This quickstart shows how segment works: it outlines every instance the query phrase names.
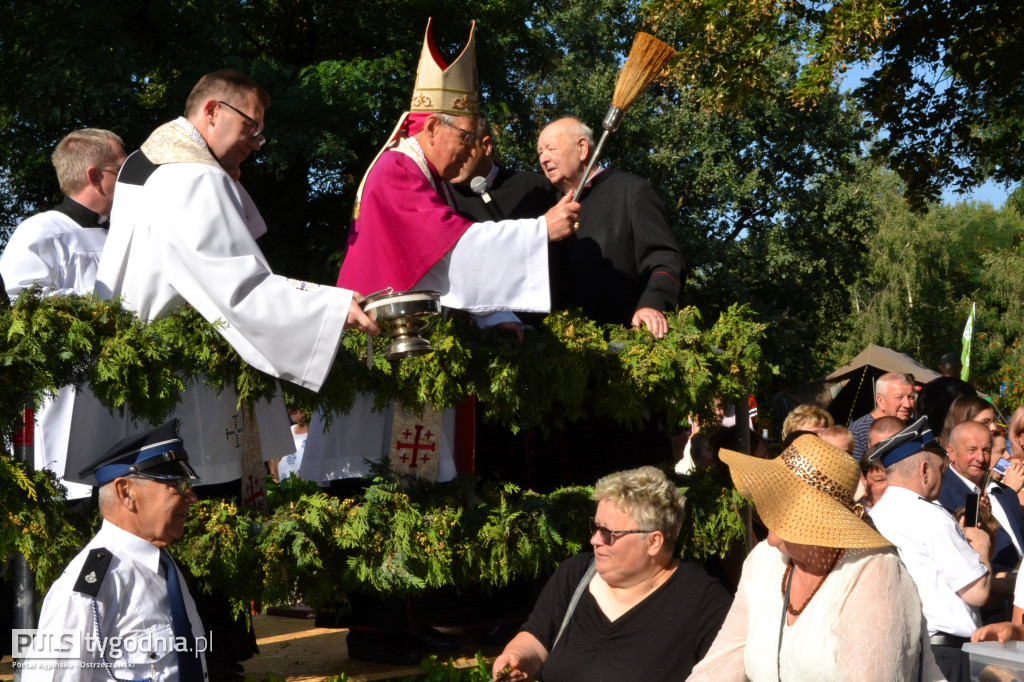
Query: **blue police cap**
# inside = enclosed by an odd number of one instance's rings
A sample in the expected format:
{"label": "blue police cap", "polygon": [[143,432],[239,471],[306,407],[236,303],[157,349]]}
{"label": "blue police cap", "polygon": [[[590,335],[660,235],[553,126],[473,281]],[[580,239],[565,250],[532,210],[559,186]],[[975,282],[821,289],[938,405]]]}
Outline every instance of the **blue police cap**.
{"label": "blue police cap", "polygon": [[179,419],[173,419],[158,428],[123,439],[114,445],[92,464],[81,470],[78,475],[87,483],[94,481],[94,485],[101,486],[119,477],[134,475],[161,481],[199,480],[198,475],[188,463],[188,456],[179,433]]}
{"label": "blue police cap", "polygon": [[880,462],[885,468],[923,450],[927,444],[935,442],[935,437],[930,429],[927,417],[922,417],[888,439],[878,444],[870,459]]}

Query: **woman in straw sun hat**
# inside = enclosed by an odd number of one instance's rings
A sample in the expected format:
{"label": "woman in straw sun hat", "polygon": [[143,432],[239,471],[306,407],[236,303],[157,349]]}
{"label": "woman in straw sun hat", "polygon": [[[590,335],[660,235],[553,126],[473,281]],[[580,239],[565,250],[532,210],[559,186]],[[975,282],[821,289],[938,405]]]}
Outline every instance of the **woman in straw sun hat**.
{"label": "woman in straw sun hat", "polygon": [[689,677],[691,681],[769,680],[802,681],[943,680],[932,655],[917,589],[891,545],[863,517],[863,510],[852,500],[860,475],[856,460],[812,434],[797,438],[776,460],[765,460],[722,449],[720,459],[728,465],[737,490],[752,502],[769,532],[767,540],[757,545],[746,559],[734,603],[710,651]]}

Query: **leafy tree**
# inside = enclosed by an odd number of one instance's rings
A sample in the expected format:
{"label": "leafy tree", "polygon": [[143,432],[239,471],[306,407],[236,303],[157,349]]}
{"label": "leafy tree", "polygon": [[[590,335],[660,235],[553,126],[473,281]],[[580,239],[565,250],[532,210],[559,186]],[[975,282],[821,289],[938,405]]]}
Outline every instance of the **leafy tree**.
{"label": "leafy tree", "polygon": [[836,79],[853,63],[878,65],[856,94],[879,132],[873,154],[899,173],[915,211],[937,200],[944,187],[972,188],[989,178],[1011,184],[1024,178],[1024,120],[1021,116],[1024,78],[1016,62],[1024,43],[1019,3],[1003,0],[989,2],[908,0],[842,0],[838,2],[755,0],[656,0],[650,5],[655,25],[677,22],[681,29],[679,44],[684,47],[674,70],[678,82],[697,91],[705,104],[730,109],[750,98],[771,93],[776,86],[770,62],[778,52],[796,49],[803,55],[787,91],[793,102],[810,107],[829,95]]}
{"label": "leafy tree", "polygon": [[[869,227],[869,195],[858,186],[866,171],[860,160],[867,135],[856,112],[834,91],[814,109],[797,107],[785,94],[794,86],[797,59],[786,51],[769,60],[773,88],[726,111],[708,107],[699,88],[681,88],[674,79],[657,83],[625,113],[622,127],[609,138],[602,161],[610,166],[649,178],[665,203],[689,269],[688,298],[706,313],[721,310],[737,300],[747,303],[772,325],[764,346],[766,361],[783,369],[775,384],[804,380],[818,372],[817,360],[827,344],[826,330],[849,311],[848,293],[842,284],[855,279],[865,250],[860,237]],[[560,5],[543,16],[554,34],[573,47],[554,67],[549,81],[536,84],[537,120],[546,121],[571,113],[597,126],[610,103],[622,56],[645,20],[636,3],[609,0]],[[662,16],[656,25],[657,35],[672,45],[685,45],[684,22]],[[580,20],[580,15],[621,17],[618,22]],[[532,146],[522,152],[533,162]]]}
{"label": "leafy tree", "polygon": [[880,47],[877,69],[857,92],[882,133],[874,151],[902,176],[915,209],[922,207],[925,201],[936,201],[946,186],[975,187],[990,177],[1006,183],[1019,182],[1024,176],[1024,75],[1016,62],[1024,45],[1024,28],[1019,3],[998,0],[990,2],[903,0],[898,19]]}
{"label": "leafy tree", "polygon": [[977,304],[971,378],[985,392],[998,392],[1001,366],[1008,365],[1007,348],[1012,349],[1024,333],[1019,300],[1024,291],[1019,245],[1024,232],[1024,221],[1012,208],[994,209],[988,204],[962,203],[951,206],[932,206],[926,215],[915,214],[902,195],[903,187],[891,173],[877,176],[877,231],[867,237],[870,253],[864,274],[849,286],[855,308],[842,326],[836,348],[839,358],[849,358],[870,342],[908,353],[926,365],[934,366],[943,353],[960,350],[962,331],[972,303]]}
{"label": "leafy tree", "polygon": [[516,73],[539,73],[551,50],[542,45],[540,32],[526,26],[534,5],[524,0],[487,0],[468,9],[441,2],[344,3],[290,0],[247,3],[219,0],[197,3],[169,0],[141,4],[124,0],[57,1],[45,4],[16,0],[0,7],[0,164],[5,176],[0,226],[9,231],[23,216],[56,203],[60,194],[47,157],[58,140],[70,130],[86,126],[110,128],[122,136],[130,150],[138,147],[155,126],[180,114],[189,91],[202,74],[223,67],[237,68],[254,76],[275,98],[265,118],[269,143],[243,171],[243,179],[271,228],[263,244],[277,271],[333,283],[355,192],[364,171],[408,103],[427,16],[433,16],[441,52],[453,56],[464,44],[472,18],[480,18],[478,56],[488,93],[512,112],[523,111]]}

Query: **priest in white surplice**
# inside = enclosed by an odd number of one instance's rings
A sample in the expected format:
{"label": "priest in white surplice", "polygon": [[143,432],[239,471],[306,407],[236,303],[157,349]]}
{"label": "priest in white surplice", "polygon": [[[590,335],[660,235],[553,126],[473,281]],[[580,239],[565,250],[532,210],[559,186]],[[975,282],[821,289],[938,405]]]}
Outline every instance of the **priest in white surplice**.
{"label": "priest in white surplice", "polygon": [[[100,264],[95,291],[104,298],[122,297],[144,322],[158,319],[186,302],[213,324],[247,363],[272,375],[318,391],[331,367],[345,327],[351,326],[368,333],[378,333],[377,326],[363,314],[352,291],[275,276],[249,230],[256,209],[234,179],[242,162],[263,144],[263,117],[271,99],[263,88],[243,74],[224,69],[202,77],[186,101],[185,115],[156,129],[138,151],[129,156],[119,176],[109,235]],[[240,477],[239,463],[224,450],[244,446],[244,423],[208,423],[230,414],[210,414],[210,408],[234,410],[235,396],[226,394],[217,400],[206,390],[189,390],[184,398],[183,432],[200,450],[194,464],[205,482],[226,482]],[[283,400],[256,405],[263,459],[272,459],[292,452],[293,444]],[[188,431],[201,426],[202,434],[198,438]]]}
{"label": "priest in white surplice", "polygon": [[[107,223],[111,210],[117,174],[125,159],[124,143],[115,133],[101,129],[85,128],[68,134],[57,145],[51,157],[64,198],[56,208],[32,216],[21,223],[11,236],[0,258],[0,271],[8,294],[13,301],[24,289],[36,286],[45,294],[90,294],[94,287],[98,265],[107,234]],[[63,474],[71,424],[71,411],[75,398],[74,387],[64,387],[53,400],[46,399],[36,414],[34,449],[35,469],[52,469],[59,477]],[[63,481],[68,490],[68,499],[80,499],[91,495],[91,486]]]}

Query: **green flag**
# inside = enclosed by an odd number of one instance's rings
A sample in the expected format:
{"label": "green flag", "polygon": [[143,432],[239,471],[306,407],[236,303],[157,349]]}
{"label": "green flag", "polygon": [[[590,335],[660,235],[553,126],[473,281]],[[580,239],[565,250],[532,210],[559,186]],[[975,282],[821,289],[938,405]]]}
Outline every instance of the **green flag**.
{"label": "green flag", "polygon": [[971,345],[973,333],[973,327],[975,312],[975,304],[972,302],[972,309],[965,326],[962,339],[962,349],[961,362],[962,366],[961,377],[962,381],[968,381],[970,369],[970,363]]}

